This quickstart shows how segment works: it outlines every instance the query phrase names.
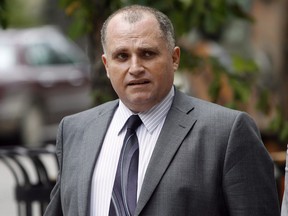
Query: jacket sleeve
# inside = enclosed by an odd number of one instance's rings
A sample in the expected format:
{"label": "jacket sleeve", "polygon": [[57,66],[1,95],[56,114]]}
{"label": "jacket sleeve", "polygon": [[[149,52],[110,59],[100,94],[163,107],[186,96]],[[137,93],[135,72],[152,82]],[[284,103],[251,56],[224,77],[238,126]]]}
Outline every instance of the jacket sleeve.
{"label": "jacket sleeve", "polygon": [[60,190],[61,180],[62,160],[62,154],[63,156],[62,147],[62,134],[63,120],[62,120],[59,126],[57,135],[56,150],[56,154],[59,166],[59,169],[57,178],[56,183],[50,195],[50,202],[48,205],[44,214],[44,216],[61,216],[63,215],[61,201],[61,195]]}
{"label": "jacket sleeve", "polygon": [[272,160],[260,138],[260,134],[253,120],[246,113],[239,113],[234,122],[232,128],[229,138],[228,144],[225,155],[225,160],[223,170],[223,190],[228,207],[229,215],[234,216],[252,215],[255,216],[275,216],[280,215],[279,203],[274,175],[274,168]]}

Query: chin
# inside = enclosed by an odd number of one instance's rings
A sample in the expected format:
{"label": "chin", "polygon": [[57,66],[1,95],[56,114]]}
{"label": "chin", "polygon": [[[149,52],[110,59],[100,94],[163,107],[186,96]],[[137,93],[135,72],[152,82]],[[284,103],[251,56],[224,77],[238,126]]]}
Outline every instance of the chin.
{"label": "chin", "polygon": [[129,108],[134,111],[137,112],[141,112],[145,111],[149,109],[153,106],[153,102],[152,104],[151,101],[147,100],[147,98],[134,98],[133,100],[129,100],[128,104],[127,102],[128,108]]}

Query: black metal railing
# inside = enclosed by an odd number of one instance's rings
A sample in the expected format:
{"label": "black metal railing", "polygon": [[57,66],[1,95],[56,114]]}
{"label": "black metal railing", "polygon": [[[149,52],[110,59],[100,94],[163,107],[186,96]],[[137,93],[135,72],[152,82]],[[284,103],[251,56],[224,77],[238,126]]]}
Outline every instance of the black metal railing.
{"label": "black metal railing", "polygon": [[[57,170],[58,166],[55,154],[55,145],[48,145],[43,148],[28,148],[20,146],[14,146],[0,147],[0,159],[8,168],[12,174],[15,179],[16,184],[15,187],[15,199],[17,203],[18,211],[18,216],[32,216],[34,211],[32,211],[32,204],[36,202],[40,205],[40,212],[36,215],[43,215],[46,208],[49,202],[50,193],[52,189],[55,184],[56,177],[52,178],[49,174],[49,171],[53,165],[47,166],[44,161],[45,156],[50,156],[54,161],[54,169]],[[28,160],[30,163],[29,170],[23,163],[23,159]],[[31,169],[35,174],[34,179],[32,179],[31,174]]]}

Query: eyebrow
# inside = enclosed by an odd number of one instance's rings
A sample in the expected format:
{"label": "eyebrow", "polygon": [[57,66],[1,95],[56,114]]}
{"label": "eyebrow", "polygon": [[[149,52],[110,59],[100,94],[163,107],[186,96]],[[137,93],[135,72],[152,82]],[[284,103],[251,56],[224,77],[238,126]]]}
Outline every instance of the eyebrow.
{"label": "eyebrow", "polygon": [[121,53],[125,52],[123,53],[127,52],[128,49],[121,47],[123,48],[117,48],[111,52],[111,54],[112,58],[116,57],[119,53]]}
{"label": "eyebrow", "polygon": [[115,48],[112,52],[112,54],[115,53],[122,52],[126,52],[128,49],[124,47],[117,47],[119,48]]}
{"label": "eyebrow", "polygon": [[[138,47],[137,50],[142,51],[150,51],[159,52],[159,48],[154,46],[141,46],[143,47]],[[124,47],[118,47],[120,48],[116,48],[111,52],[113,57],[114,53],[115,54],[123,52],[128,52],[126,51],[130,50]]]}
{"label": "eyebrow", "polygon": [[145,47],[146,46],[139,48],[139,50],[144,51],[148,51],[159,52],[159,48],[157,47],[153,47],[149,46]]}

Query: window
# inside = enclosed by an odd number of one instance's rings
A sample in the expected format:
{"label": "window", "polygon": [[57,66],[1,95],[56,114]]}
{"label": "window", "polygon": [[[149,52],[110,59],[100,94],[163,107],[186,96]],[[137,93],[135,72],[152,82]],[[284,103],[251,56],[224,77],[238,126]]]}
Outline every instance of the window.
{"label": "window", "polygon": [[13,50],[13,47],[6,45],[0,45],[0,69],[7,69],[15,65],[16,65],[17,60],[16,57],[16,52],[14,48]]}
{"label": "window", "polygon": [[28,64],[36,66],[51,65],[67,64],[71,64],[74,63],[73,58],[73,57],[68,55],[68,54],[58,51],[54,50],[49,44],[37,44],[28,47],[25,54],[25,57]]}

